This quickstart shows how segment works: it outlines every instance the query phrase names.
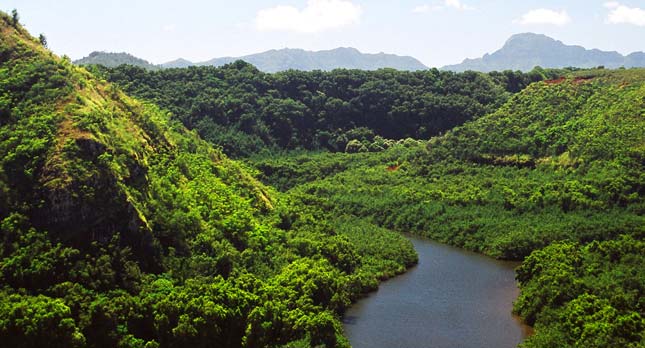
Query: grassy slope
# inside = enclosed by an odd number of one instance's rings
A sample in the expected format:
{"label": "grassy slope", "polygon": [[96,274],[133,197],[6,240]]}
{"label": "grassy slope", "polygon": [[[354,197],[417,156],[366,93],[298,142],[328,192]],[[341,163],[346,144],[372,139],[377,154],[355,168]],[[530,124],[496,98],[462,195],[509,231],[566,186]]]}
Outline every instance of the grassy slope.
{"label": "grassy slope", "polygon": [[241,164],[231,160],[171,119],[164,111],[126,96],[119,89],[46,50],[20,26],[12,25],[9,17],[0,13],[0,285],[0,340],[10,346],[37,347],[46,339],[52,347],[113,346],[152,347],[207,346],[215,342],[222,346],[273,346],[295,342],[305,345],[347,346],[338,317],[352,300],[378,283],[376,279],[402,271],[417,259],[410,243],[388,230],[374,230],[384,240],[399,245],[401,253],[393,255],[379,251],[381,246],[356,246],[364,236],[350,228],[325,224],[323,212],[301,206],[297,200],[274,192],[255,180]]}
{"label": "grassy slope", "polygon": [[[161,171],[181,166],[181,160],[201,163],[213,186],[210,190],[254,212],[271,207],[266,188],[243,171],[240,166],[206,144],[180,126],[172,123],[164,113],[152,106],[139,103],[105,82],[95,80],[89,73],[53,56],[25,33],[4,25],[3,30],[3,109],[6,114],[3,120],[3,205],[34,217],[31,222],[37,227],[74,236],[88,230],[95,231],[90,239],[105,239],[99,234],[120,231],[135,234],[149,234],[153,227],[154,207],[149,206],[147,197],[156,194],[151,184],[157,176],[167,175]],[[184,194],[192,188],[185,181],[198,174],[185,170],[177,174],[178,181],[173,183]],[[224,210],[229,203],[224,201],[210,203],[213,209]],[[190,207],[188,214],[199,214]]]}

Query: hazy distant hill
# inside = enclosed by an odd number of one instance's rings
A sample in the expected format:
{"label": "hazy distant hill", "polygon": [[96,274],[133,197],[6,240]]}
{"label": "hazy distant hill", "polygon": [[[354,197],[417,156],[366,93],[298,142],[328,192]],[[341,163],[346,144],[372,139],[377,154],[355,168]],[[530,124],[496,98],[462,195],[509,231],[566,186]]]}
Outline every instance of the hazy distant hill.
{"label": "hazy distant hill", "polygon": [[161,64],[160,66],[163,68],[183,68],[187,67],[192,66],[195,64],[183,58],[180,58],[175,60]]}
{"label": "hazy distant hill", "polygon": [[332,70],[338,68],[369,70],[374,70],[382,68],[393,68],[399,70],[424,70],[428,68],[413,57],[381,53],[375,54],[362,53],[354,48],[337,48],[332,50],[316,51],[308,51],[300,49],[288,49],[272,50],[256,54],[239,57],[230,57],[216,58],[196,65],[209,65],[220,66],[240,59],[252,64],[262,71],[267,72],[274,72],[292,69],[308,71],[313,70]]}
{"label": "hazy distant hill", "polygon": [[428,69],[421,62],[412,57],[381,53],[375,54],[365,54],[353,48],[337,48],[332,50],[318,51],[307,51],[300,49],[288,49],[272,50],[260,53],[238,57],[226,57],[216,58],[203,62],[194,63],[182,58],[158,65],[154,65],[144,60],[125,53],[92,52],[89,56],[73,62],[78,65],[98,64],[110,67],[126,64],[138,66],[148,69],[171,68],[182,68],[192,66],[221,66],[239,60],[245,61],[255,66],[260,70],[266,72],[275,72],[293,69],[306,71],[317,70],[332,70],[338,68],[369,70],[376,70],[382,68],[391,68],[410,71]]}
{"label": "hazy distant hill", "polygon": [[74,64],[79,65],[86,65],[95,64],[110,67],[116,67],[125,64],[142,67],[148,69],[158,69],[159,67],[145,60],[124,52],[120,53],[104,52],[95,51],[91,53],[87,57],[74,61]]}
{"label": "hazy distant hill", "polygon": [[501,49],[491,54],[486,54],[482,58],[472,59],[466,59],[460,64],[446,66],[442,69],[460,72],[468,70],[473,70],[485,72],[507,70],[517,70],[528,71],[537,66],[548,68],[577,67],[586,68],[600,66],[604,66],[608,68],[629,67],[645,67],[645,53],[638,52],[625,56],[617,52],[609,52],[596,49],[588,50],[580,46],[568,45],[544,35],[530,33],[516,34],[508,39]]}

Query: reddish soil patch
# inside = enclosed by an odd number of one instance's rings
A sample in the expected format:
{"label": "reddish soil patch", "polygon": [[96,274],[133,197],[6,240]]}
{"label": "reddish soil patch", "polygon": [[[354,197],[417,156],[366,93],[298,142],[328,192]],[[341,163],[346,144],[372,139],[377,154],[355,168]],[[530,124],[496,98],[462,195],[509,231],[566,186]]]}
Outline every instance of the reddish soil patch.
{"label": "reddish soil patch", "polygon": [[591,80],[593,78],[589,77],[576,77],[573,82],[576,84],[580,84]]}
{"label": "reddish soil patch", "polygon": [[397,171],[400,167],[400,165],[391,165],[393,166],[388,166],[386,169],[387,171],[392,172]]}
{"label": "reddish soil patch", "polygon": [[550,80],[546,80],[545,83],[550,85],[563,83],[566,79],[564,77],[560,77],[560,78]]}

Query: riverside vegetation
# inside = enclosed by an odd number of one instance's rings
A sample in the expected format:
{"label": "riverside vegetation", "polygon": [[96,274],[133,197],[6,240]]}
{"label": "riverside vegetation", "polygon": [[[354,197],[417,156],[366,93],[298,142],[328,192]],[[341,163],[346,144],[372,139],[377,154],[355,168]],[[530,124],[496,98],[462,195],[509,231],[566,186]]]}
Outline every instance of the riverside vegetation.
{"label": "riverside vegetation", "polygon": [[290,154],[276,158],[258,156],[251,160],[261,171],[263,180],[289,192],[308,196],[340,214],[350,214],[389,229],[416,233],[436,240],[504,259],[524,260],[517,272],[521,293],[514,310],[537,331],[523,343],[523,347],[641,347],[644,342],[645,245],[643,239],[645,228],[643,193],[645,155],[645,70],[603,71],[578,72],[569,78],[535,83],[513,97],[494,113],[478,118],[428,142],[405,142],[383,152],[352,154]]}
{"label": "riverside vegetation", "polygon": [[19,25],[16,17],[0,15],[0,293],[0,343],[11,347],[38,347],[45,341],[54,347],[177,347],[186,346],[265,347],[348,346],[338,319],[355,298],[417,262],[413,247],[399,232],[410,232],[500,258],[524,260],[516,274],[522,290],[514,309],[537,331],[522,344],[526,347],[639,347],[645,343],[644,256],[645,70],[541,70],[497,73],[399,72],[395,70],[262,73],[242,61],[220,68],[207,67],[150,71],[128,66],[79,68],[47,51]]}

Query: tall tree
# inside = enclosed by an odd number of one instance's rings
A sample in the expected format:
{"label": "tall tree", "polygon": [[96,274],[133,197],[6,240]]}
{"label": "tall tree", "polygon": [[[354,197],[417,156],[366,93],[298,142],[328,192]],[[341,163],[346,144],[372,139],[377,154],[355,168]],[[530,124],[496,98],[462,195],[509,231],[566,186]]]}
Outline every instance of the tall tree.
{"label": "tall tree", "polygon": [[47,40],[45,35],[44,34],[40,34],[39,36],[39,40],[41,44],[45,47],[47,47]]}
{"label": "tall tree", "polygon": [[11,13],[12,15],[12,24],[15,28],[19,23],[19,20],[20,18],[18,13],[16,9],[13,9]]}

